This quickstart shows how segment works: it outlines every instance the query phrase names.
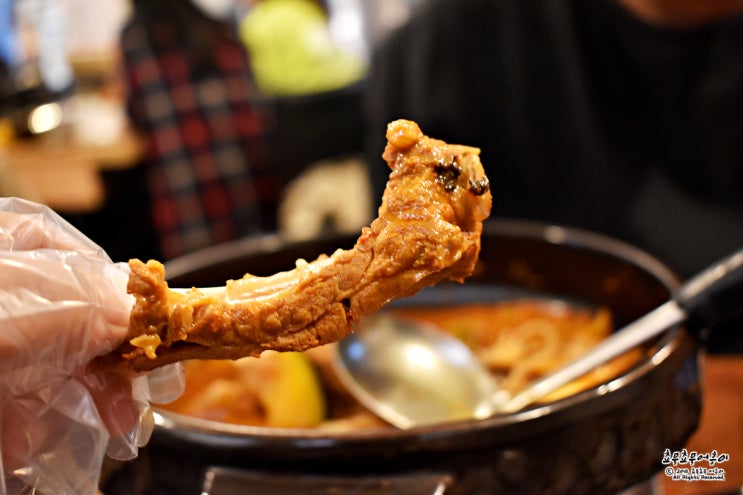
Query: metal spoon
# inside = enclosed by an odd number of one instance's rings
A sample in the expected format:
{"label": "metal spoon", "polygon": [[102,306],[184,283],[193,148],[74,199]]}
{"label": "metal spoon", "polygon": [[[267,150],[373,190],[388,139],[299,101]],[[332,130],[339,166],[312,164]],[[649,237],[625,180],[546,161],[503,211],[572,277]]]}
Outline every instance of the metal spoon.
{"label": "metal spoon", "polygon": [[378,316],[366,323],[366,330],[353,334],[339,343],[335,368],[342,382],[361,403],[389,423],[403,429],[430,424],[465,419],[481,419],[497,414],[514,413],[600,365],[684,321],[692,320],[697,324],[709,324],[743,310],[743,249],[740,249],[686,282],[671,300],[613,334],[573,362],[533,383],[523,391],[513,396],[499,387],[498,383],[463,343],[447,333],[432,326],[388,316]]}

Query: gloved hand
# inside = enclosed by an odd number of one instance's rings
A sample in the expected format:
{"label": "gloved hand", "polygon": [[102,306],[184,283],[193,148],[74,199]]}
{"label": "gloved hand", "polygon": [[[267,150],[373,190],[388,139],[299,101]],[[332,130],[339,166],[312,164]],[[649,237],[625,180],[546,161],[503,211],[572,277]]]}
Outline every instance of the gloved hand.
{"label": "gloved hand", "polygon": [[103,250],[55,213],[43,206],[15,198],[0,198],[0,464],[4,475],[0,490],[1,495],[24,493],[28,484],[47,494],[95,494],[104,454],[119,459],[131,459],[148,440],[154,425],[149,401],[164,402],[176,398],[183,390],[183,375],[179,365],[148,376],[131,376],[87,369],[91,359],[111,350],[125,338],[132,301],[126,290],[129,270],[126,264],[112,262]]}

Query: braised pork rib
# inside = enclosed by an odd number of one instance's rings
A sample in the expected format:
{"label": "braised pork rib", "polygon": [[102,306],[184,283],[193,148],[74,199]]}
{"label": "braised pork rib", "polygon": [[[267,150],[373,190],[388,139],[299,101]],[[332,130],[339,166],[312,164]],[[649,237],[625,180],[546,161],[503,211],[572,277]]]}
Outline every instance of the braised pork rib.
{"label": "braised pork rib", "polygon": [[363,232],[353,248],[322,256],[311,262],[299,260],[293,270],[262,278],[247,274],[215,292],[194,288],[182,293],[168,288],[163,265],[156,261],[130,260],[131,273],[128,289],[135,297],[127,339],[118,349],[100,359],[103,365],[146,371],[176,361],[188,359],[231,359],[259,355],[265,350],[298,351],[339,340],[350,333],[360,318],[376,311],[392,300],[413,294],[426,286],[448,279],[461,282],[472,273],[479,254],[482,222],[490,214],[491,198],[488,181],[479,158],[479,149],[460,145],[453,145],[425,136],[414,121],[398,120],[387,125],[387,145],[382,155],[391,169],[378,217]]}

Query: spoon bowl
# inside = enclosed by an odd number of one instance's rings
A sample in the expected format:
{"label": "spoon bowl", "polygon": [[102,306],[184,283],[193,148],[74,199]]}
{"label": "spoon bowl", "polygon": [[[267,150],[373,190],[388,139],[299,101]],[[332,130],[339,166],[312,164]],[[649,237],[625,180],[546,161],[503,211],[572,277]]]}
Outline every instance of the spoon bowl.
{"label": "spoon bowl", "polygon": [[378,315],[366,322],[363,330],[348,337],[339,343],[336,371],[344,384],[362,404],[380,417],[402,429],[454,420],[489,417],[493,412],[493,399],[503,393],[497,381],[462,342],[435,326],[388,315]]}

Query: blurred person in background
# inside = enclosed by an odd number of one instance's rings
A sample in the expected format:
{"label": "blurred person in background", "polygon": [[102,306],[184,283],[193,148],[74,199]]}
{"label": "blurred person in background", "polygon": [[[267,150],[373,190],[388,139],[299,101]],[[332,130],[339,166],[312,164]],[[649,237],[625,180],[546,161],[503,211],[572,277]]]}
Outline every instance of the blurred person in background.
{"label": "blurred person in background", "polygon": [[255,94],[246,52],[234,33],[234,5],[232,0],[134,0],[132,18],[122,32],[121,45],[128,95],[128,110],[132,124],[147,138],[146,173],[154,225],[160,242],[161,256],[168,259],[211,245],[258,232],[274,230],[279,188],[278,181],[270,165],[266,143],[266,123],[260,110],[252,104]]}
{"label": "blurred person in background", "polygon": [[[493,190],[493,218],[520,217],[591,229],[628,241],[658,257],[684,278],[743,246],[743,0],[428,0],[405,26],[394,33],[376,50],[367,87],[368,159],[376,191],[381,190],[389,170],[379,161],[386,122],[402,117],[417,120],[425,132],[446,140],[480,147]],[[739,319],[709,332],[708,350],[720,352],[743,351]]]}
{"label": "blurred person in background", "polygon": [[368,84],[369,158],[376,191],[380,191],[389,170],[380,163],[385,123],[399,117],[417,120],[425,132],[446,140],[480,147],[493,189],[495,218],[508,216],[529,218],[588,228],[630,241],[664,260],[682,276],[688,276],[743,245],[743,0],[430,0],[416,12],[410,22],[377,47]]}

